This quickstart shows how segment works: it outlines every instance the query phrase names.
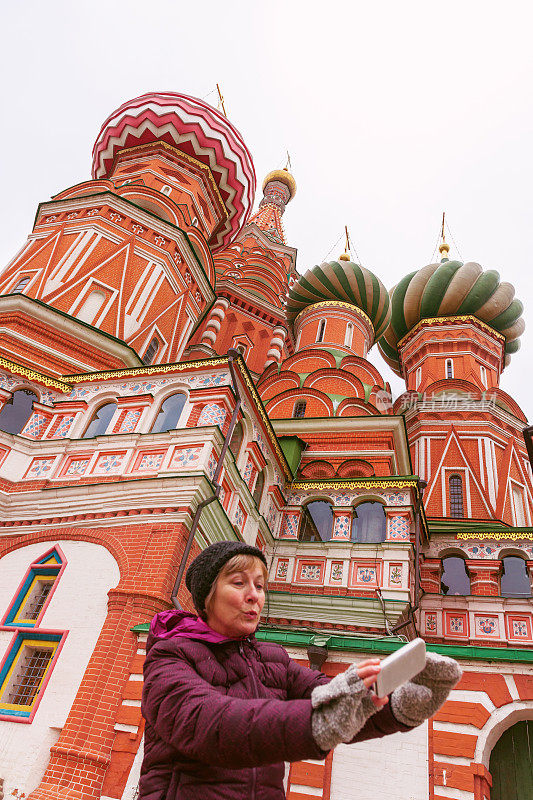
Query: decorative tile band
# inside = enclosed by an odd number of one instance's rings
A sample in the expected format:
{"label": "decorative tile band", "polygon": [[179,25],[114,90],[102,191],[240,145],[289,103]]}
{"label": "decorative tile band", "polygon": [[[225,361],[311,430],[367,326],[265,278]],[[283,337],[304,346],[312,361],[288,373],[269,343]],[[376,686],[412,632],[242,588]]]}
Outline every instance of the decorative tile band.
{"label": "decorative tile band", "polygon": [[503,539],[516,540],[524,539],[525,540],[533,540],[533,528],[532,528],[525,532],[506,531],[488,532],[484,531],[470,532],[458,532],[455,538],[464,540],[473,539],[479,540],[482,539],[494,539],[499,540]]}

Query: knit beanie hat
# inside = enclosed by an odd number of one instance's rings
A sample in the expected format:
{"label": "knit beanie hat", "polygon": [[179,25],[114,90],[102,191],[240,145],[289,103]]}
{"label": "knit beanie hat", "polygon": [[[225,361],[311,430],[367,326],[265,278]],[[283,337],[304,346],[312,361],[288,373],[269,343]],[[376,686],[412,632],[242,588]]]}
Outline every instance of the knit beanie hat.
{"label": "knit beanie hat", "polygon": [[204,611],[205,601],[222,567],[232,558],[237,555],[249,555],[259,558],[268,569],[266,558],[260,549],[242,542],[232,541],[221,541],[213,544],[204,549],[193,561],[187,570],[185,580],[186,586],[191,594],[195,607],[200,614]]}

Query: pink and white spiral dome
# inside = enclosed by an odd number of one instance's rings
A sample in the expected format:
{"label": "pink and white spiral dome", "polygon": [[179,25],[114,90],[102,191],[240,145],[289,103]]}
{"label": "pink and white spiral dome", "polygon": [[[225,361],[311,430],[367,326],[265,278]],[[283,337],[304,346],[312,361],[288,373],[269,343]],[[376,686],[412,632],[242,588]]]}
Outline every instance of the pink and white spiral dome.
{"label": "pink and white spiral dome", "polygon": [[106,119],[93,147],[92,177],[96,179],[109,177],[114,160],[120,150],[158,141],[164,142],[184,153],[209,166],[229,216],[215,232],[210,242],[213,252],[227,247],[247,220],[252,208],[256,184],[255,172],[251,156],[240,134],[225,116],[202,100],[175,92],[147,93],[124,103]]}

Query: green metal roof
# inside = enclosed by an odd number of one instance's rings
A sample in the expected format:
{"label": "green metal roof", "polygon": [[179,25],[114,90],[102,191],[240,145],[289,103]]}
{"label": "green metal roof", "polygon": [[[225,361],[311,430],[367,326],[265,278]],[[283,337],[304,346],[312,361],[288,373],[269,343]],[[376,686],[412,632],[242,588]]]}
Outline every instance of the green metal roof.
{"label": "green metal roof", "polygon": [[[406,643],[395,637],[387,637],[380,639],[334,635],[295,630],[287,631],[282,629],[266,628],[261,626],[256,633],[257,640],[271,642],[286,646],[299,647],[306,647],[312,644],[327,646],[329,650],[337,650],[349,652],[371,653],[384,656],[396,651]],[[438,644],[428,643],[427,650],[463,660],[478,660],[498,662],[525,663],[533,663],[533,650],[513,648],[470,646],[466,645]],[[141,623],[130,629],[136,633],[147,633],[149,629],[149,623]]]}

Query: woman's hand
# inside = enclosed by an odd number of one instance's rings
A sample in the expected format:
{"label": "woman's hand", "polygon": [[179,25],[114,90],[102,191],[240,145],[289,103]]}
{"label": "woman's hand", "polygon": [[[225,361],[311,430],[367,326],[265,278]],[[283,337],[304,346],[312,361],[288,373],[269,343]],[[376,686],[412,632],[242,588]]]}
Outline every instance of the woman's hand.
{"label": "woman's hand", "polygon": [[[381,668],[380,659],[376,658],[364,660],[357,665],[357,673],[359,677],[363,682],[366,688],[370,688],[375,682]],[[376,708],[380,709],[388,703],[388,697],[380,698],[374,693],[371,694],[371,699]]]}
{"label": "woman's hand", "polygon": [[313,709],[312,718],[312,730],[315,741],[322,750],[329,750],[341,742],[350,742],[366,723],[367,719],[386,704],[387,698],[378,698],[369,688],[374,682],[380,670],[379,659],[368,659],[358,665],[352,664],[346,671],[335,676],[329,683],[320,685],[314,688],[311,695]]}
{"label": "woman's hand", "polygon": [[456,686],[462,675],[462,670],[458,662],[451,658],[427,651],[425,668],[413,678],[394,690],[391,696],[391,706],[393,714],[397,720],[411,727],[417,726],[436,713],[446,700],[451,690]]}

